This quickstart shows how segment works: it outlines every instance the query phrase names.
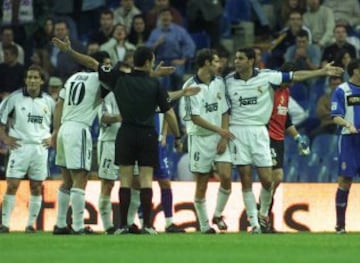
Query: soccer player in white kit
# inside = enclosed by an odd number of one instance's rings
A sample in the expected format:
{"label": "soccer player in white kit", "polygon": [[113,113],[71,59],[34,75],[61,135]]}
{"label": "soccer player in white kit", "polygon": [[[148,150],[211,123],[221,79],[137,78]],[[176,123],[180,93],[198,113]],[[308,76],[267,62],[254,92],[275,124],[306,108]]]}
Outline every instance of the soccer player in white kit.
{"label": "soccer player in white kit", "polygon": [[191,85],[200,87],[201,91],[197,95],[190,97],[187,101],[185,106],[189,112],[191,118],[191,122],[187,123],[188,143],[189,147],[190,169],[195,176],[196,180],[196,188],[194,204],[200,226],[200,232],[208,234],[213,234],[217,232],[210,225],[207,213],[206,202],[205,198],[207,185],[212,170],[212,166],[215,161],[220,178],[220,187],[218,192],[216,208],[212,222],[218,226],[219,230],[223,231],[227,230],[227,226],[222,217],[222,213],[229,197],[231,190],[231,157],[228,145],[228,140],[234,137],[228,130],[228,112],[229,108],[225,95],[225,85],[223,79],[215,76],[220,68],[220,61],[218,55],[213,51],[209,49],[203,49],[197,52],[196,61],[198,68],[197,74],[184,83],[184,88]]}
{"label": "soccer player in white kit", "polygon": [[[54,100],[47,94],[41,91],[41,88],[44,83],[44,76],[41,68],[37,66],[30,66],[27,71],[25,77],[26,88],[18,90],[10,94],[0,105],[0,139],[10,148],[10,154],[6,172],[7,187],[6,192],[3,198],[2,211],[2,224],[0,227],[0,233],[9,233],[10,217],[15,204],[15,198],[17,190],[21,180],[27,174],[30,180],[30,190],[31,194],[29,202],[29,215],[25,232],[30,233],[36,232],[34,225],[40,210],[42,201],[41,191],[42,183],[48,175],[48,148],[51,144],[51,136],[50,129],[55,106]],[[9,126],[9,133],[5,132]]]}
{"label": "soccer player in white kit", "polygon": [[121,116],[113,93],[111,91],[104,99],[100,108],[99,112],[100,132],[98,140],[98,163],[99,167],[98,176],[101,180],[101,192],[98,205],[105,233],[109,234],[113,234],[116,229],[113,224],[111,217],[111,211],[112,209],[110,197],[114,182],[119,176],[119,167],[115,163],[115,141],[118,130],[121,125]]}
{"label": "soccer player in white kit", "polygon": [[[57,145],[56,164],[62,168],[63,183],[58,192],[58,203],[57,218],[53,233],[56,234],[69,234],[69,228],[67,227],[66,218],[69,202],[72,208],[72,219],[73,217],[72,232],[75,234],[90,234],[93,230],[84,227],[84,222],[83,218],[85,206],[85,189],[87,182],[87,175],[91,168],[92,150],[92,139],[89,128],[92,124],[97,114],[98,108],[100,104],[103,90],[100,83],[97,72],[80,72],[72,75],[66,82],[60,93],[56,108],[54,122],[54,130],[57,134]],[[95,59],[104,62],[110,58],[106,52],[98,52],[93,55]]]}
{"label": "soccer player in white kit", "polygon": [[[287,82],[294,81],[301,81],[310,78],[326,75],[338,75],[342,73],[343,69],[327,64],[324,68],[310,71],[281,72],[264,70],[258,70],[254,68],[255,54],[254,50],[250,48],[246,48],[236,51],[234,64],[235,68],[235,72],[229,74],[226,78],[226,85],[231,107],[231,111],[229,127],[230,131],[235,135],[235,140],[230,142],[230,150],[232,154],[233,164],[237,166],[241,178],[243,199],[253,233],[261,233],[260,224],[264,230],[269,228],[268,212],[272,197],[272,160],[270,150],[269,135],[266,126],[270,118],[273,106],[273,88]],[[252,177],[251,173],[252,165],[255,166],[262,186],[260,194],[260,205],[259,218],[256,204],[255,197],[252,191]]]}

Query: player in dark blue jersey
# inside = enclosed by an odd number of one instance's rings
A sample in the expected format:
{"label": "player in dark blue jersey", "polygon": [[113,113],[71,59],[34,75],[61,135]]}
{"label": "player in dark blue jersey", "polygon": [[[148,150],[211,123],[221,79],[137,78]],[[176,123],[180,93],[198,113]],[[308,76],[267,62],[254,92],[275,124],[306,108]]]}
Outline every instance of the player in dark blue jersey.
{"label": "player in dark blue jersey", "polygon": [[341,133],[339,139],[339,164],[338,187],[335,200],[336,204],[336,232],[340,234],[345,233],[345,214],[348,201],[348,197],[353,177],[359,175],[360,167],[360,136],[359,132],[360,126],[360,59],[357,59],[350,62],[347,69],[350,79],[338,86],[332,96],[331,107],[331,113],[334,121],[341,129]]}

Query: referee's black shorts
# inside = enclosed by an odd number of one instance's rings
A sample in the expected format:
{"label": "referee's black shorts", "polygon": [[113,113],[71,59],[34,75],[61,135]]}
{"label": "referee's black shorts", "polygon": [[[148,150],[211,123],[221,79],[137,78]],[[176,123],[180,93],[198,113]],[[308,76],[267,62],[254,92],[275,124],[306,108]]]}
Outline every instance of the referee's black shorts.
{"label": "referee's black shorts", "polygon": [[135,161],[138,161],[138,166],[146,166],[157,167],[159,162],[158,159],[158,135],[153,127],[147,127],[137,126],[126,124],[122,124],[119,130],[116,138],[115,147],[115,163],[118,165],[134,165]]}
{"label": "referee's black shorts", "polygon": [[270,145],[271,153],[273,164],[272,168],[273,170],[278,169],[283,169],[284,153],[284,140],[275,140],[271,138],[270,139]]}

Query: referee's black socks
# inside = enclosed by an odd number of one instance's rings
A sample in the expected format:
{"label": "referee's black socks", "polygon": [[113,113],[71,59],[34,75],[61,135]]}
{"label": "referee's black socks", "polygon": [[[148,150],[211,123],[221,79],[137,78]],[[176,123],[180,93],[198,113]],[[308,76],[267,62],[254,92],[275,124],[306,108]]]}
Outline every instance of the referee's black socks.
{"label": "referee's black socks", "polygon": [[127,216],[131,198],[131,189],[126,187],[120,187],[119,192],[120,211],[120,228],[127,226]]}
{"label": "referee's black socks", "polygon": [[153,193],[152,188],[141,188],[140,191],[140,199],[143,212],[143,219],[144,227],[152,227],[152,225],[150,221],[151,216],[152,202]]}

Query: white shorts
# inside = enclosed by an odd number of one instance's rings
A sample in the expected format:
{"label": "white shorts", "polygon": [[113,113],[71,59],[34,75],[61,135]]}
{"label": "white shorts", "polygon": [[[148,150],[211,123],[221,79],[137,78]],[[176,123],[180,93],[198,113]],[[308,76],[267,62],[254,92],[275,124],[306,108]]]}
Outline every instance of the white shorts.
{"label": "white shorts", "polygon": [[98,167],[99,165],[98,177],[103,179],[112,180],[117,180],[119,177],[119,168],[115,163],[115,141],[100,141],[99,140],[97,149],[98,157]]}
{"label": "white shorts", "polygon": [[73,122],[65,122],[60,127],[57,139],[57,144],[56,165],[70,169],[82,169],[90,171],[91,167],[92,153],[92,138],[89,129],[89,127],[84,124]]}
{"label": "white shorts", "polygon": [[265,126],[230,126],[229,130],[234,134],[235,138],[234,140],[230,141],[230,149],[234,166],[235,165],[249,165],[253,164],[257,167],[272,167],[272,161],[270,147],[270,141],[267,129]]}
{"label": "white shorts", "polygon": [[6,178],[15,178],[20,179],[24,178],[27,173],[29,179],[36,181],[42,181],[46,179],[49,173],[48,158],[48,149],[40,144],[24,144],[18,148],[10,151],[9,159],[6,171]]}
{"label": "white shorts", "polygon": [[214,162],[227,162],[232,163],[229,147],[228,146],[226,150],[222,155],[217,154],[217,146],[221,138],[219,134],[212,134],[214,135],[205,136],[189,135],[188,140],[189,149],[190,167],[191,172],[203,173],[207,173],[211,171]]}

